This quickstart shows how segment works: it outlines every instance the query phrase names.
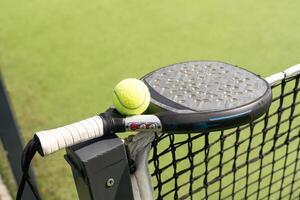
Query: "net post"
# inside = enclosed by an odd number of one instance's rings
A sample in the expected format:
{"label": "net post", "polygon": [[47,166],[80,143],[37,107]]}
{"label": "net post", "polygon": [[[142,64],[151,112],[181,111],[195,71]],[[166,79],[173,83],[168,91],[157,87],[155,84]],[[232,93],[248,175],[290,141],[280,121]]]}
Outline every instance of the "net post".
{"label": "net post", "polygon": [[96,200],[119,199],[133,199],[133,195],[130,177],[130,173],[127,159],[125,146],[122,140],[114,136],[99,138],[67,148],[65,158],[72,168],[73,176],[76,186],[78,195],[80,200]]}

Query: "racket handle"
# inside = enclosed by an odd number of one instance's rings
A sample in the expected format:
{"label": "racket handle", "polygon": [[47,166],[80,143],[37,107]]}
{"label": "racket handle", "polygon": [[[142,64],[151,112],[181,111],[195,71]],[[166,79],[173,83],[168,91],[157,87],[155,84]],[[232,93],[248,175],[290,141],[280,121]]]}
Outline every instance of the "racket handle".
{"label": "racket handle", "polygon": [[38,138],[41,146],[41,152],[42,156],[50,154],[63,148],[71,146],[97,137],[101,137],[104,133],[103,122],[102,118],[99,116],[95,116],[69,125],[58,128],[38,132],[34,135]]}

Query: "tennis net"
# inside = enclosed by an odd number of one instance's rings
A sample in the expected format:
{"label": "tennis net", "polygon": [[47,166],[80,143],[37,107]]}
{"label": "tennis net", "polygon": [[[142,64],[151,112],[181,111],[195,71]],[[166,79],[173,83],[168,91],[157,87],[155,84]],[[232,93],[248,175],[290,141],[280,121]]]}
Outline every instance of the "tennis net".
{"label": "tennis net", "polygon": [[272,104],[268,112],[261,118],[247,125],[228,130],[218,132],[202,133],[172,134],[167,133],[157,134],[152,144],[149,161],[149,168],[152,179],[154,194],[155,199],[300,199],[300,165],[299,161],[300,141],[300,131],[299,82],[300,74],[295,76],[283,79],[272,86],[273,98]]}

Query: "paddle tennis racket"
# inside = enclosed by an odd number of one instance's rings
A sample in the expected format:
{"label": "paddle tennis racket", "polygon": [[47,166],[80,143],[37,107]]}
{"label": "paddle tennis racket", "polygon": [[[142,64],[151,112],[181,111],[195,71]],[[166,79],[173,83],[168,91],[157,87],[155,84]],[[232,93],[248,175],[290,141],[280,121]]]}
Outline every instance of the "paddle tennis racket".
{"label": "paddle tennis racket", "polygon": [[[25,150],[24,157],[22,162],[24,174],[26,175],[30,162],[36,151],[44,156],[66,147],[109,134],[120,132],[131,131],[172,132],[176,134],[207,132],[222,130],[239,126],[250,122],[262,116],[268,109],[271,103],[272,97],[271,89],[267,81],[253,73],[233,65],[221,62],[209,61],[192,61],[172,65],[164,67],[145,75],[142,79],[149,89],[151,96],[151,102],[149,108],[143,115],[139,115],[128,117],[120,115],[115,109],[111,108],[98,116],[95,116],[88,119],[59,128],[37,132],[34,137]],[[20,197],[22,189],[21,185],[19,190],[18,197]],[[26,176],[23,181],[25,185]]]}

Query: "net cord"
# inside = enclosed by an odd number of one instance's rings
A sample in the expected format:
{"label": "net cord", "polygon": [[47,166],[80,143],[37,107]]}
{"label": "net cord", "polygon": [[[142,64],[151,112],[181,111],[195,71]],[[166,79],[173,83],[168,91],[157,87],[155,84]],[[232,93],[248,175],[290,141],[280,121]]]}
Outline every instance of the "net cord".
{"label": "net cord", "polygon": [[138,132],[135,136],[131,136],[127,138],[125,144],[127,145],[131,159],[136,163],[136,169],[131,175],[131,182],[133,191],[133,195],[135,200],[153,200],[153,188],[151,182],[151,178],[148,167],[148,159],[151,148],[151,144],[155,137],[155,132]]}
{"label": "net cord", "polygon": [[268,85],[272,86],[279,82],[280,81],[281,81],[285,78],[290,78],[288,77],[294,76],[298,74],[300,74],[300,64],[297,64],[283,71],[272,75],[264,79],[270,84]]}

